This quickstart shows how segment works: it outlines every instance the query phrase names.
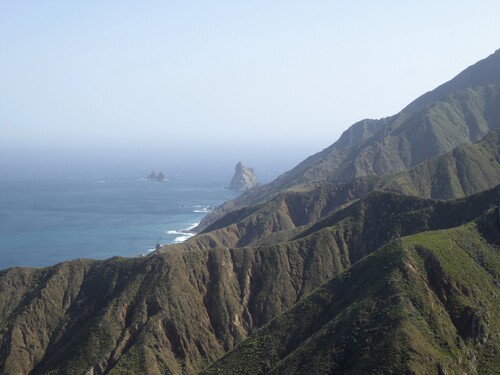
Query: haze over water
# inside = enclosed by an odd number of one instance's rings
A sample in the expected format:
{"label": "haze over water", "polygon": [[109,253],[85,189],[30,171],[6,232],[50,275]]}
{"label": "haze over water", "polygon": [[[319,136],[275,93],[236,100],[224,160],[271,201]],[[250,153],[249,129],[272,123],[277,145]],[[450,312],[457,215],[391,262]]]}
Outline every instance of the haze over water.
{"label": "haze over water", "polygon": [[422,1],[412,4],[397,1],[344,3],[333,1],[234,1],[141,2],[128,0],[69,2],[56,0],[40,1],[7,1],[0,3],[0,179],[44,178],[87,173],[96,177],[103,168],[119,175],[136,175],[151,167],[213,173],[230,169],[240,160],[253,167],[269,180],[314,153],[332,144],[348,126],[364,118],[378,118],[394,114],[413,99],[438,85],[498,48],[500,3],[496,0],[462,1]]}

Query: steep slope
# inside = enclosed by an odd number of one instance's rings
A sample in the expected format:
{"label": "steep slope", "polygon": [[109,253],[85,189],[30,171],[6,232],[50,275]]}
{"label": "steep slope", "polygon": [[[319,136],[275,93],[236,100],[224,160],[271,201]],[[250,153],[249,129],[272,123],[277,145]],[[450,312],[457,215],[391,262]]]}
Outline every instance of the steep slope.
{"label": "steep slope", "polygon": [[428,229],[448,228],[472,219],[499,200],[500,192],[498,188],[456,201],[432,201],[385,192],[375,192],[351,205],[328,216],[290,241],[266,246],[231,249],[221,248],[208,251],[190,251],[181,245],[149,257],[130,259],[115,258],[105,261],[72,261],[44,269],[11,269],[0,272],[0,374],[29,373],[143,373],[147,374],[174,373],[194,373],[231,349],[249,334],[292,306],[328,280],[383,245],[398,237]]}
{"label": "steep slope", "polygon": [[300,183],[304,180],[323,180],[339,182],[347,182],[357,177],[373,174],[381,175],[397,172],[414,166],[429,157],[437,156],[462,144],[477,142],[491,129],[500,127],[499,85],[500,81],[500,50],[487,58],[475,64],[444,85],[423,96],[395,116],[380,120],[365,120],[355,125],[343,134],[338,141],[324,151],[312,156],[270,184],[281,189]]}
{"label": "steep slope", "polygon": [[[479,223],[471,223],[454,229],[422,233],[402,239],[387,245],[333,279],[288,311],[276,318],[203,373],[208,374],[299,374],[308,373],[321,374],[340,373],[345,374],[374,373],[462,374],[495,373],[499,370],[497,358],[500,347],[500,318],[497,313],[500,306],[496,296],[499,292],[500,254],[498,244],[487,241],[494,237],[499,238],[500,226],[499,214],[497,208],[486,213]],[[487,221],[488,233],[481,232],[485,225]]]}
{"label": "steep slope", "polygon": [[264,203],[232,211],[209,226],[201,233],[189,241],[196,248],[208,249],[219,246],[236,247],[281,242],[300,232],[301,227],[315,222],[338,208],[364,196],[378,187],[382,186],[383,180],[375,177],[358,178],[351,183],[343,184],[328,184],[322,183],[305,185],[299,188],[278,193],[271,199]]}
{"label": "steep slope", "polygon": [[500,182],[500,129],[491,130],[478,144],[460,146],[440,157],[428,159],[412,169],[393,178],[389,177],[390,182],[381,189],[427,198],[440,199],[451,199],[468,195],[491,188]]}
{"label": "steep slope", "polygon": [[377,189],[397,192],[401,194],[417,196],[422,198],[443,199],[452,199],[469,195],[492,188],[500,182],[500,129],[492,129],[479,143],[462,145],[441,156],[427,159],[412,169],[393,175],[387,175],[381,178],[382,183],[378,184]]}
{"label": "steep slope", "polygon": [[192,239],[193,248],[209,249],[220,246],[237,247],[285,241],[298,234],[303,228],[325,217],[336,210],[362,197],[375,190],[393,191],[402,194],[435,199],[450,199],[467,196],[500,184],[500,129],[493,129],[480,142],[470,145],[462,145],[441,156],[426,160],[410,170],[398,174],[381,177],[375,176],[357,178],[351,182],[334,184],[323,182],[305,184],[280,192],[264,203],[232,211],[210,225],[198,236]]}
{"label": "steep slope", "polygon": [[[500,84],[500,60],[497,58],[491,58],[491,56],[480,61],[466,69],[455,77],[455,78],[441,85],[435,89],[421,96],[406,107],[405,110],[410,111],[416,110],[424,107],[432,103],[439,101],[455,92],[463,90],[470,87],[476,87],[485,86],[493,84]],[[500,48],[492,56],[498,56],[500,53]]]}
{"label": "steep slope", "polygon": [[351,126],[333,145],[307,159],[272,182],[244,195],[237,199],[222,206],[209,215],[201,223],[198,229],[202,230],[229,211],[268,200],[277,192],[309,181],[323,181],[335,183],[346,183],[360,176],[393,174],[411,168],[428,158],[441,155],[460,145],[478,142],[491,129],[500,128],[500,49],[493,54],[470,67],[453,79],[416,100],[397,115],[379,120],[364,120]]}

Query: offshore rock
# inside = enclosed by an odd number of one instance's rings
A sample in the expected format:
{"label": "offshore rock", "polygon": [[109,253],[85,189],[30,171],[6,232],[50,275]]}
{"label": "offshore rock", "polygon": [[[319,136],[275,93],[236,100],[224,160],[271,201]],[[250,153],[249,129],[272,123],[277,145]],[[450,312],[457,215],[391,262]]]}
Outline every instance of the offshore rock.
{"label": "offshore rock", "polygon": [[166,181],[166,177],[165,176],[161,171],[157,173],[154,171],[153,171],[148,175],[147,180],[163,182]]}
{"label": "offshore rock", "polygon": [[228,189],[233,190],[239,190],[241,191],[248,190],[257,185],[257,177],[253,169],[246,167],[240,162],[235,166],[235,173],[229,185]]}
{"label": "offshore rock", "polygon": [[166,181],[166,179],[165,175],[161,172],[160,172],[157,174],[156,181],[162,182]]}

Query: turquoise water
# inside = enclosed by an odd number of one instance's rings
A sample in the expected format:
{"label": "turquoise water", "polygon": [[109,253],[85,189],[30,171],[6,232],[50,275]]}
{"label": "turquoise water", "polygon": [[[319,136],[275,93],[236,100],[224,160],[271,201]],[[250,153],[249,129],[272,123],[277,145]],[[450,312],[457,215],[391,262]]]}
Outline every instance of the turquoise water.
{"label": "turquoise water", "polygon": [[16,266],[48,266],[68,259],[81,258],[105,259],[114,256],[136,256],[148,253],[158,241],[163,244],[178,242],[186,239],[186,234],[180,231],[193,227],[213,207],[217,206],[226,200],[234,198],[236,194],[223,188],[223,182],[192,182],[180,180],[173,180],[161,183],[138,179],[134,180],[11,182],[0,182],[0,269]]}

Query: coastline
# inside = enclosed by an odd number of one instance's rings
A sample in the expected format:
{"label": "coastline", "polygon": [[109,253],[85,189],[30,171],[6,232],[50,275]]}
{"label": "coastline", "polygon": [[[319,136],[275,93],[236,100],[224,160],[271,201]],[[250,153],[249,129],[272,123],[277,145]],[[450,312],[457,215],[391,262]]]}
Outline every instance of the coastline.
{"label": "coastline", "polygon": [[197,227],[199,223],[200,222],[197,222],[193,223],[188,227],[184,229],[172,230],[167,230],[166,233],[170,235],[174,235],[178,236],[176,237],[171,241],[167,244],[176,244],[184,242],[195,235],[197,233],[196,232],[192,230]]}
{"label": "coastline", "polygon": [[9,218],[0,229],[3,240],[0,244],[0,270],[15,267],[45,267],[74,259],[108,259],[115,256],[126,257],[144,256],[153,253],[156,244],[166,245],[184,242],[197,233],[194,229],[213,208],[234,197],[232,193],[224,189],[222,184],[201,185],[199,181],[172,180],[167,183],[152,184],[140,179],[125,180],[121,179],[97,179],[69,181],[10,181],[0,187],[0,215]]}

